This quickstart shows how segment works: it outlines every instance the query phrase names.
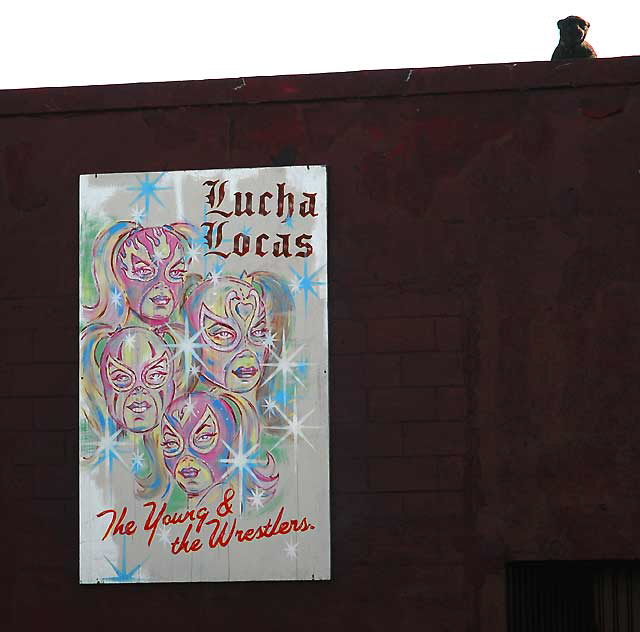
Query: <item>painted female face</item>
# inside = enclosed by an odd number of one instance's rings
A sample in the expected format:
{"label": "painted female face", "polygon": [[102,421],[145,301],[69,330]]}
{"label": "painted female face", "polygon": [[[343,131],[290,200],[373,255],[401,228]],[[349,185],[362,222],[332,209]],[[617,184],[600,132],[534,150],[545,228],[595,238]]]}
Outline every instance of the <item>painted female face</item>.
{"label": "painted female face", "polygon": [[204,345],[201,351],[203,365],[202,372],[210,381],[233,392],[244,393],[257,387],[263,375],[263,367],[268,357],[267,341],[269,334],[265,304],[257,290],[248,283],[234,277],[224,277],[220,280],[203,282],[192,294],[186,304],[191,327],[200,333],[199,342]]}
{"label": "painted female face", "polygon": [[165,342],[155,332],[139,327],[130,327],[121,330],[114,334],[106,345],[101,358],[100,371],[108,412],[117,424],[121,427],[137,433],[147,432],[159,425],[168,404],[172,401],[175,390],[172,362]]}
{"label": "painted female face", "polygon": [[166,324],[182,297],[186,265],[184,251],[179,239],[169,228],[161,227],[136,229],[125,240],[119,248],[116,259],[116,275],[124,290],[131,308],[145,323],[155,326]]}
{"label": "painted female face", "polygon": [[181,488],[190,496],[197,496],[205,493],[214,486],[219,485],[228,466],[219,461],[228,457],[229,453],[227,446],[232,445],[236,429],[236,423],[231,409],[225,402],[206,393],[198,392],[175,399],[163,420],[161,444],[166,467]]}

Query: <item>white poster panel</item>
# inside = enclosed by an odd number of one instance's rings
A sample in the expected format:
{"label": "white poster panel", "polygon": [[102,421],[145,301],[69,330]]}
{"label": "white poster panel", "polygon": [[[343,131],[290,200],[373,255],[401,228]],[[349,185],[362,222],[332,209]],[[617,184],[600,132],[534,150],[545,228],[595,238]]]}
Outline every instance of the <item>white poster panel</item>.
{"label": "white poster panel", "polygon": [[327,317],[327,220],[326,169],[322,165],[171,172],[83,175],[80,179],[80,577],[81,583],[327,579],[330,575]]}

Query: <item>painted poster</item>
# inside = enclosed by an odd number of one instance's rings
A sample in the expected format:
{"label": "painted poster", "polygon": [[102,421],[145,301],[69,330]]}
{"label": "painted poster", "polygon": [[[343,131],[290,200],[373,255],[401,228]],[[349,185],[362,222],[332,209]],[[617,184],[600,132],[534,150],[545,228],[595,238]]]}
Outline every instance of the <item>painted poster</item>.
{"label": "painted poster", "polygon": [[326,169],[320,165],[174,172],[83,175],[80,179],[80,583],[329,579],[330,575],[327,314]]}

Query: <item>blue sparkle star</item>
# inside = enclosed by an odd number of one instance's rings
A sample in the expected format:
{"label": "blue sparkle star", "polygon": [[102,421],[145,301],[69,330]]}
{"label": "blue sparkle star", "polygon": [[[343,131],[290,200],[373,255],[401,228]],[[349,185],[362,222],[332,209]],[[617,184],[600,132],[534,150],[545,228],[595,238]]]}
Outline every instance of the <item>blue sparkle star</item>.
{"label": "blue sparkle star", "polygon": [[304,299],[305,313],[306,315],[309,294],[313,294],[316,298],[320,298],[314,287],[326,285],[326,281],[313,280],[322,270],[325,266],[323,265],[314,272],[309,275],[308,270],[307,262],[305,259],[303,274],[299,274],[293,267],[289,266],[292,272],[296,275],[297,279],[292,282],[291,287],[293,294],[297,294],[301,290],[304,294]]}
{"label": "blue sparkle star", "polygon": [[124,583],[135,582],[134,575],[141,567],[144,562],[140,563],[131,569],[127,571],[126,552],[126,536],[122,536],[122,563],[120,567],[118,567],[110,560],[105,555],[105,559],[115,573],[115,576],[103,578],[103,582]]}
{"label": "blue sparkle star", "polygon": [[151,198],[153,198],[163,207],[165,206],[157,195],[156,191],[173,189],[171,186],[163,187],[157,186],[158,181],[166,174],[161,173],[158,177],[151,181],[147,172],[144,176],[144,180],[137,176],[136,177],[140,186],[131,187],[127,187],[127,190],[135,191],[139,191],[138,195],[134,198],[130,204],[130,206],[136,203],[139,199],[144,198],[145,204],[145,217],[148,216]]}

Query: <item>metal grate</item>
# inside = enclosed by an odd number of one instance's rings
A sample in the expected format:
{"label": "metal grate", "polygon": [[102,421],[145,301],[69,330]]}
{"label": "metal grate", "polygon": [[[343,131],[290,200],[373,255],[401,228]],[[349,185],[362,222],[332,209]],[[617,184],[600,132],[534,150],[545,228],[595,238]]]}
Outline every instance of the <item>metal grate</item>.
{"label": "metal grate", "polygon": [[640,562],[518,562],[507,565],[507,616],[509,632],[640,632]]}

